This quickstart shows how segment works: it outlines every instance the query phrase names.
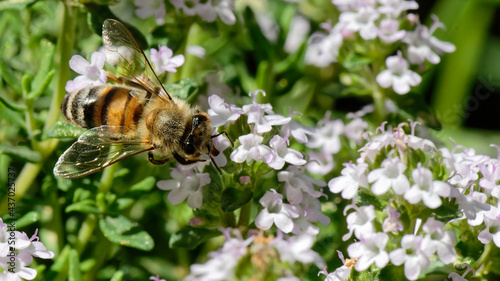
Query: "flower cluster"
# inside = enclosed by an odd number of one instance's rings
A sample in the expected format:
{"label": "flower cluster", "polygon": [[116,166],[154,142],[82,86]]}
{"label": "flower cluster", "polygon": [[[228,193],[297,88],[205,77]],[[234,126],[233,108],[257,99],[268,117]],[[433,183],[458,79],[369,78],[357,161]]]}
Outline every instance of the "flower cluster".
{"label": "flower cluster", "polygon": [[[410,10],[417,9],[418,5],[415,1],[393,0],[363,0],[357,1],[331,0],[341,12],[338,23],[332,27],[330,23],[323,23],[322,28],[327,32],[316,32],[310,37],[309,44],[305,59],[307,63],[320,67],[324,67],[338,61],[343,62],[345,54],[340,53],[342,47],[355,45],[359,41],[374,40],[382,48],[393,45],[401,49],[396,56],[388,56],[385,62],[386,69],[375,74],[378,85],[383,88],[391,87],[396,93],[401,95],[409,92],[411,88],[420,84],[421,78],[419,74],[411,70],[409,66],[414,65],[421,70],[425,61],[435,65],[440,62],[439,54],[453,52],[456,47],[450,43],[441,41],[432,35],[436,29],[445,27],[434,16],[434,23],[429,28],[421,24],[417,15],[406,12]],[[407,24],[410,28],[404,29]]]}
{"label": "flower cluster", "polygon": [[[249,94],[254,97],[251,104],[245,105],[241,108],[225,103],[221,98],[212,96],[208,99],[211,107],[208,113],[215,121],[215,125],[227,125],[237,119],[242,115],[246,115],[248,124],[251,124],[251,133],[239,136],[238,140],[241,145],[236,148],[230,155],[231,160],[237,163],[242,163],[246,161],[262,161],[272,168],[278,170],[284,167],[285,162],[294,165],[303,165],[307,162],[303,159],[303,155],[297,151],[288,147],[289,141],[288,137],[301,128],[292,128],[293,122],[290,117],[286,117],[274,113],[270,104],[258,104],[256,100],[257,93],[266,94],[262,91],[256,91]],[[283,136],[275,135],[269,140],[269,146],[264,143],[264,134],[271,132],[274,126],[279,126],[283,126],[281,131]]]}
{"label": "flower cluster", "polygon": [[36,257],[44,259],[51,259],[54,257],[54,253],[46,250],[46,248],[41,241],[40,243],[36,230],[34,235],[30,239],[26,233],[13,230],[0,218],[0,266],[3,270],[0,274],[0,280],[21,280],[21,278],[28,280],[32,280],[36,277],[37,273],[36,269],[28,267],[33,261],[33,257]]}
{"label": "flower cluster", "polygon": [[[198,15],[203,20],[207,22],[214,22],[218,16],[222,22],[226,24],[231,25],[236,22],[236,18],[233,12],[234,8],[234,0],[210,0],[206,1],[196,0],[170,0],[171,5],[185,14],[185,15],[192,16]],[[165,23],[166,10],[165,1],[155,0],[133,0],[136,7],[135,13],[139,18],[144,19],[154,16],[157,24],[161,25]]]}
{"label": "flower cluster", "polygon": [[[500,185],[499,159],[494,159],[484,155],[476,155],[473,150],[455,145],[451,151],[445,148],[439,149],[430,141],[415,135],[416,122],[410,122],[411,132],[409,135],[402,129],[409,124],[403,123],[393,130],[385,130],[385,123],[378,129],[379,135],[364,134],[368,141],[360,151],[360,156],[355,163],[347,163],[339,176],[329,181],[328,185],[331,191],[354,201],[343,212],[354,210],[347,215],[347,225],[349,232],[343,238],[344,242],[354,234],[356,241],[347,248],[350,258],[357,259],[354,269],[364,271],[374,264],[379,268],[383,268],[390,262],[396,266],[404,265],[404,275],[410,280],[416,280],[421,272],[431,266],[431,260],[435,254],[443,264],[453,263],[457,257],[455,232],[447,229],[453,226],[458,233],[477,227],[479,241],[486,244],[492,241],[499,248],[500,242],[498,200]],[[467,225],[453,223],[457,220],[467,220]],[[364,204],[360,204],[360,198],[364,198]]]}
{"label": "flower cluster", "polygon": [[[312,235],[303,234],[299,236],[286,236],[279,232],[277,237],[271,235],[266,237],[254,230],[248,230],[248,238],[243,239],[240,231],[235,229],[225,229],[222,231],[227,239],[220,249],[214,252],[209,253],[210,258],[205,264],[194,264],[190,267],[191,272],[184,280],[188,281],[203,280],[221,281],[235,279],[235,271],[237,266],[252,267],[253,278],[262,279],[259,275],[269,271],[270,261],[273,263],[286,263],[293,265],[297,263],[306,264],[314,263],[317,267],[323,267],[325,264],[323,260],[319,255],[311,249],[314,243],[314,239]],[[286,271],[281,273],[282,277],[277,280],[298,280],[291,271]],[[239,264],[243,259],[249,259],[252,263]],[[230,236],[232,232],[235,237]]]}
{"label": "flower cluster", "polygon": [[[103,85],[108,81],[105,68],[105,62],[111,66],[115,66],[124,60],[130,61],[134,59],[130,50],[123,46],[113,47],[115,46],[108,46],[100,50],[92,53],[90,62],[79,55],[74,55],[69,62],[70,68],[79,74],[76,78],[67,82],[65,89],[68,92],[74,92],[86,87]],[[154,49],[150,49],[150,57],[153,69],[159,75],[165,72],[176,72],[176,69],[184,64],[185,60],[183,55],[179,55],[173,56],[173,51],[166,46],[159,46],[158,50]],[[138,77],[128,77],[134,79]],[[126,72],[129,75],[130,70]]]}
{"label": "flower cluster", "polygon": [[194,0],[171,0],[172,5],[176,8],[181,10],[185,14],[191,16],[197,15],[203,19],[204,21],[211,22],[215,21],[218,16],[222,22],[226,24],[231,25],[236,22],[236,18],[233,12],[234,8],[234,0],[210,0],[206,1]]}

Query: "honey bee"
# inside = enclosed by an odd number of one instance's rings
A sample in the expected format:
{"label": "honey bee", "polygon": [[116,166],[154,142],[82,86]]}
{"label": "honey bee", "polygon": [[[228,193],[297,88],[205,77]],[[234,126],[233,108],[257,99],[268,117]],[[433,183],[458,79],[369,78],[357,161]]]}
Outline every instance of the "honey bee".
{"label": "honey bee", "polygon": [[197,107],[192,108],[186,101],[168,94],[154,71],[144,52],[130,31],[122,23],[108,18],[103,25],[103,42],[107,53],[119,58],[115,67],[116,76],[107,72],[108,79],[116,83],[97,86],[90,86],[74,92],[66,94],[61,106],[62,115],[70,122],[78,126],[89,130],[83,133],[75,143],[61,155],[54,168],[54,174],[59,177],[72,179],[82,177],[98,171],[121,160],[140,153],[148,152],[148,159],[152,164],[161,165],[173,160],[185,165],[210,159],[215,167],[221,172],[213,158],[220,153],[214,146],[212,139],[222,134],[229,138],[225,131],[219,134],[212,135],[213,129],[209,115]]}

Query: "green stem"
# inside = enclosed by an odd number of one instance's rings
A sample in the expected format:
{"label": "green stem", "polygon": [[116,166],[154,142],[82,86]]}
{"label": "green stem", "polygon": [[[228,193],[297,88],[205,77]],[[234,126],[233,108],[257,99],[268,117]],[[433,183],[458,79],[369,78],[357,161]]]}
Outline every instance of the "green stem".
{"label": "green stem", "polygon": [[375,85],[373,88],[372,95],[374,102],[375,110],[374,114],[374,118],[375,124],[379,124],[383,122],[385,118],[386,113],[385,110],[385,99],[382,92],[380,92],[379,87]]}
{"label": "green stem", "polygon": [[101,181],[98,189],[100,193],[107,193],[111,187],[114,179],[114,174],[116,170],[117,166],[116,165],[112,165],[104,169],[101,179]]}
{"label": "green stem", "polygon": [[[185,62],[181,69],[180,73],[169,77],[174,77],[178,80],[188,78],[193,78],[195,73],[200,71],[199,67],[200,59],[194,55],[188,54],[185,51],[187,46],[199,45],[203,30],[198,24],[194,23],[191,26],[188,32],[188,36],[185,43],[184,48],[184,52]],[[173,80],[168,82],[174,82]]]}
{"label": "green stem", "polygon": [[234,212],[228,213],[225,212],[220,209],[219,210],[221,221],[221,225],[222,223],[223,227],[235,227],[236,225],[236,221],[235,217]]}
{"label": "green stem", "polygon": [[96,276],[98,272],[103,266],[110,256],[110,253],[112,249],[113,244],[106,238],[101,234],[97,243],[94,249],[93,257],[97,257],[95,259],[95,264],[90,271],[85,274],[83,280],[88,281],[93,281],[97,279]]}
{"label": "green stem", "polygon": [[94,232],[96,226],[97,220],[96,216],[91,214],[86,217],[84,222],[81,227],[78,234],[78,239],[74,246],[75,249],[81,254],[85,248],[86,245],[90,239]]}
{"label": "green stem", "polygon": [[491,243],[486,244],[483,252],[479,258],[479,259],[472,263],[471,267],[477,269],[478,269],[483,266],[485,266],[486,267],[482,269],[485,271],[489,271],[486,269],[488,268],[487,264],[490,263],[491,259],[490,255],[492,251],[495,246],[492,241]]}
{"label": "green stem", "polygon": [[[74,29],[75,21],[74,8],[66,5],[61,1],[59,8],[61,16],[60,23],[60,29],[58,39],[57,53],[59,56],[59,68],[56,91],[53,95],[50,108],[47,119],[44,126],[44,130],[48,129],[58,120],[60,112],[59,108],[65,93],[65,85],[69,77],[69,61],[73,47],[74,39]],[[22,198],[36,178],[48,156],[55,150],[58,142],[56,139],[50,139],[39,143],[38,151],[42,154],[42,160],[38,163],[29,163],[25,164],[21,172],[16,180],[16,196]],[[0,209],[5,209],[7,205],[7,198],[5,198],[0,205]]]}
{"label": "green stem", "polygon": [[59,27],[60,28],[57,41],[58,42],[56,51],[58,62],[59,60],[57,79],[56,90],[52,98],[48,116],[44,126],[45,131],[58,121],[60,114],[60,106],[66,92],[65,87],[68,80],[70,71],[69,64],[75,40],[75,8],[61,2],[59,6],[59,14],[62,14]]}
{"label": "green stem", "polygon": [[251,201],[240,208],[240,214],[238,222],[238,226],[248,226],[250,220],[251,208]]}

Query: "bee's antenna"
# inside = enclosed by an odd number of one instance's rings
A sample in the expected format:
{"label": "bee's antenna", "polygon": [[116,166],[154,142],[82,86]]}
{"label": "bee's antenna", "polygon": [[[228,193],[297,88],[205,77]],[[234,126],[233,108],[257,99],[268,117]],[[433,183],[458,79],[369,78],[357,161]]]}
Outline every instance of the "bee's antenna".
{"label": "bee's antenna", "polygon": [[223,131],[217,134],[211,136],[212,139],[217,137],[223,134],[224,134],[226,138],[230,141],[232,147],[234,147],[234,143],[230,136],[228,134],[224,129]]}
{"label": "bee's antenna", "polygon": [[209,156],[210,158],[212,163],[219,173],[221,176],[222,174],[222,172],[218,165],[216,163],[213,157],[211,155]]}

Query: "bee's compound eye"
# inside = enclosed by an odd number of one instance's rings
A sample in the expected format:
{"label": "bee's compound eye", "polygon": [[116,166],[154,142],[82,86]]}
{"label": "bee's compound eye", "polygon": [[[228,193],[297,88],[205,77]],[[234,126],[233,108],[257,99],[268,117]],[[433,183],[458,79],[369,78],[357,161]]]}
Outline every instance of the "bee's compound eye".
{"label": "bee's compound eye", "polygon": [[183,147],[184,152],[189,155],[195,154],[196,150],[193,144],[189,142],[186,142]]}

